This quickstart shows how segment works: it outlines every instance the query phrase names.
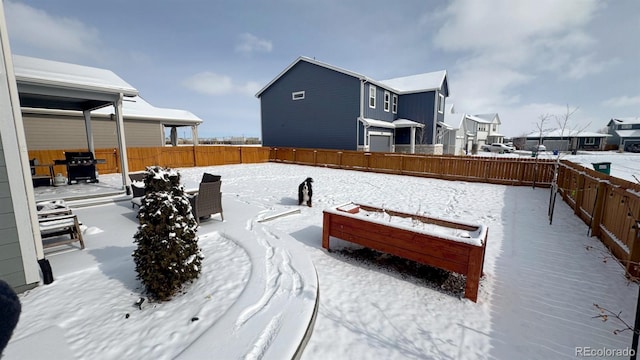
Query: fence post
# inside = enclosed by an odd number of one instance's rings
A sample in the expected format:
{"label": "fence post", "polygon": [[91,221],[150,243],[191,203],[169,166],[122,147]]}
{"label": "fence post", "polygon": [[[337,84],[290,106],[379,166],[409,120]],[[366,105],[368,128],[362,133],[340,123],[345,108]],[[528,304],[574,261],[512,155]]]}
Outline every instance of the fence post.
{"label": "fence post", "polygon": [[196,149],[197,145],[194,144],[192,148],[193,158],[193,165],[194,167],[198,167],[197,155],[197,151]]}
{"label": "fence post", "polygon": [[599,181],[597,187],[597,195],[593,212],[590,226],[591,232],[591,236],[595,236],[599,238],[601,233],[600,228],[600,224],[602,220],[603,210],[604,205],[606,201],[607,193],[606,183],[603,181]]}
{"label": "fence post", "polygon": [[574,212],[580,218],[581,206],[582,208],[583,199],[585,191],[584,187],[585,183],[584,173],[578,173],[577,183],[576,184],[576,189],[572,190],[572,194],[574,198],[575,203]]}
{"label": "fence post", "polygon": [[313,165],[316,166],[317,166],[317,150],[314,150],[313,157]]}
{"label": "fence post", "polygon": [[342,152],[340,151],[336,154],[338,154],[338,164],[337,164],[339,168],[342,168]]}

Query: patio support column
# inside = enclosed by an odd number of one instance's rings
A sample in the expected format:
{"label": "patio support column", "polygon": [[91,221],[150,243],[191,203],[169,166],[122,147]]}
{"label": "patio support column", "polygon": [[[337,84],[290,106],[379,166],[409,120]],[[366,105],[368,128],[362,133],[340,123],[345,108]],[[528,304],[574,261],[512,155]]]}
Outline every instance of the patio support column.
{"label": "patio support column", "polygon": [[87,137],[88,150],[95,155],[94,141],[93,137],[91,121],[91,111],[89,110],[83,110],[83,115],[85,122],[86,137]]}
{"label": "patio support column", "polygon": [[415,126],[411,126],[410,131],[411,135],[410,136],[410,152],[411,154],[415,154],[415,142],[416,128]]}
{"label": "patio support column", "polygon": [[118,99],[115,103],[114,101],[115,117],[117,134],[118,138],[118,142],[120,153],[120,162],[123,185],[127,195],[131,194],[131,183],[128,175],[128,160],[124,130],[123,116],[122,109],[123,95],[121,92]]}
{"label": "patio support column", "polygon": [[198,141],[198,136],[197,127],[196,125],[192,125],[191,128],[192,131],[193,145],[196,146],[199,144]]}

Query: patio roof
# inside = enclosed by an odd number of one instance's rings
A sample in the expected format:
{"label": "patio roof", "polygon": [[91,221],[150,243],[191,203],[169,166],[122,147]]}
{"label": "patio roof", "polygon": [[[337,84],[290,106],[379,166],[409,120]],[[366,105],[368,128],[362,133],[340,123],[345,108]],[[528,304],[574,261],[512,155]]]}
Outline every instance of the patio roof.
{"label": "patio roof", "polygon": [[132,97],[138,94],[137,90],[111,71],[103,69],[17,55],[13,55],[14,69],[19,95],[21,107],[44,108],[85,111],[100,108],[116,102],[121,94],[127,97]]}

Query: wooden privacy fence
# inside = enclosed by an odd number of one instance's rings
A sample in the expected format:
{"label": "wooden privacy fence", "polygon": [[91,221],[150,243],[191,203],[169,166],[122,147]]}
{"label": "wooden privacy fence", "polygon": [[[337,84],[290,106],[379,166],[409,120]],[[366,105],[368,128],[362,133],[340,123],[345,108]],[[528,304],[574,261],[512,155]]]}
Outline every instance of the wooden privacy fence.
{"label": "wooden privacy fence", "polygon": [[429,177],[447,180],[456,180],[511,185],[535,185],[545,187],[550,187],[552,181],[554,164],[553,160],[528,158],[507,158],[460,156],[416,155],[406,154],[314,149],[284,148],[271,148],[269,157],[271,161],[356,170]]}
{"label": "wooden privacy fence", "polygon": [[[313,149],[283,148],[272,148],[269,157],[271,161],[387,173],[430,177],[448,180],[457,180],[512,185],[534,185],[544,187],[550,187],[553,180],[555,160],[512,158],[491,158],[481,157],[418,155]],[[640,277],[640,237],[638,228],[640,216],[640,185],[610,176],[565,160],[560,160],[558,168],[558,189],[563,199],[586,224],[591,235],[596,236],[610,249],[612,254],[620,261],[631,276]]]}
{"label": "wooden privacy fence", "polygon": [[586,223],[592,236],[597,236],[610,250],[613,255],[622,263],[629,275],[640,278],[640,234],[638,229],[640,217],[640,184],[634,183],[613,177],[562,159],[559,167],[558,180],[559,191],[564,201],[572,207],[576,215]]}
{"label": "wooden privacy fence", "polygon": [[[129,171],[143,171],[147,166],[156,165],[173,168],[220,165],[231,164],[269,162],[269,149],[261,147],[223,146],[180,146],[178,147],[153,147],[127,148]],[[94,153],[96,159],[104,159],[106,163],[95,166],[100,174],[120,173],[120,153],[117,148],[109,149],[96,149]],[[66,149],[64,150],[28,150],[30,160],[36,158],[40,164],[53,164],[56,159],[65,159],[64,151],[84,151],[88,149]],[[54,169],[56,174],[60,173],[67,177],[66,165],[55,165]],[[44,167],[36,168],[37,175],[48,175],[48,168]]]}
{"label": "wooden privacy fence", "polygon": [[[171,168],[266,162],[270,161],[356,170],[428,177],[443,179],[511,185],[533,185],[550,188],[553,180],[555,160],[523,158],[420,155],[313,149],[252,147],[233,146],[186,146],[172,147],[127,148],[129,171],[140,171],[151,165],[158,165]],[[610,176],[562,159],[558,168],[558,189],[563,199],[587,225],[592,236],[597,236],[621,262],[631,276],[640,277],[640,234],[638,229],[640,216],[640,185]],[[95,158],[105,160],[105,164],[97,164],[97,170],[103,174],[120,172],[120,155],[118,149],[96,149]],[[36,158],[40,164],[53,164],[55,159],[64,159],[64,150],[29,150],[30,159]],[[55,172],[66,175],[66,165],[55,165]],[[48,167],[36,167],[37,175],[47,175]],[[86,151],[86,149],[66,149],[66,151]]]}

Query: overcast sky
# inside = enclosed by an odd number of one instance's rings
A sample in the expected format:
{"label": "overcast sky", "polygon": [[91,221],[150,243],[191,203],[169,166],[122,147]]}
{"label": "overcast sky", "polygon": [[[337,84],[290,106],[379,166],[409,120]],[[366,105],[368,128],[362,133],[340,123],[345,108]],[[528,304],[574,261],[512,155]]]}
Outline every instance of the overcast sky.
{"label": "overcast sky", "polygon": [[12,53],[110,69],[140,91],[141,96],[154,106],[189,110],[205,121],[199,128],[199,137],[260,136],[260,105],[254,94],[300,56],[306,56],[379,80],[447,69],[450,92],[447,104],[455,104],[456,111],[476,114],[497,112],[502,120],[501,132],[508,137],[534,131],[541,115],[563,115],[568,107],[578,110],[570,120],[571,127],[595,131],[604,127],[611,117],[635,117],[640,115],[640,0],[599,1],[593,0],[455,0],[451,1],[411,0],[394,1],[304,0],[233,1],[189,0],[113,0],[106,2],[67,0],[4,0]]}

